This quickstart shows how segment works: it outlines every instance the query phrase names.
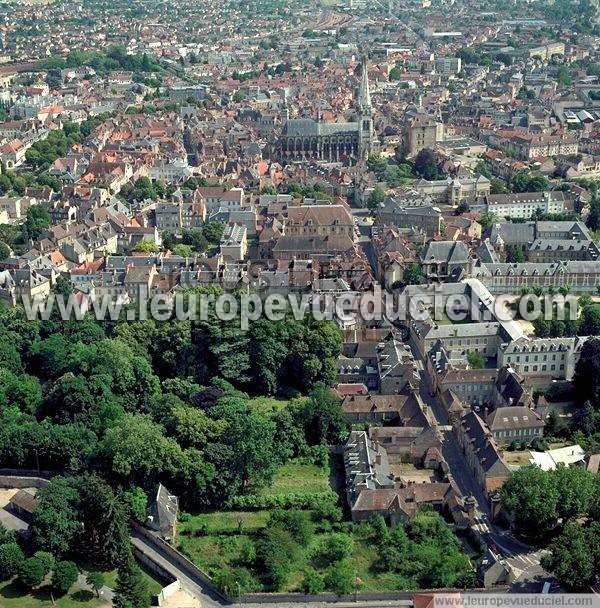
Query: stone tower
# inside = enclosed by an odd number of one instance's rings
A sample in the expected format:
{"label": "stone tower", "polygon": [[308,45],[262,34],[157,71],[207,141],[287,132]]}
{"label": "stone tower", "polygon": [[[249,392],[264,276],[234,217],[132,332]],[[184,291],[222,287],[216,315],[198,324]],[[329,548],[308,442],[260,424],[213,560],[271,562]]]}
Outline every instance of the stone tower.
{"label": "stone tower", "polygon": [[375,142],[375,136],[373,122],[373,114],[368,76],[367,58],[363,56],[362,63],[362,68],[361,81],[358,96],[359,130],[359,159],[366,159],[370,153],[374,152]]}

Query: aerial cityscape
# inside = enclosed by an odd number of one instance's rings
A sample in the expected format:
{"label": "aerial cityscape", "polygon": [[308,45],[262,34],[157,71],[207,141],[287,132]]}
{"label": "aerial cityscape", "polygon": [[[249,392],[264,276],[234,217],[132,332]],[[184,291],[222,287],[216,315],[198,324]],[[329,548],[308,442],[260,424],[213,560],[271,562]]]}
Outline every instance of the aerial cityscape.
{"label": "aerial cityscape", "polygon": [[239,606],[266,608],[600,606],[600,8],[598,0],[171,0],[11,0],[0,3],[0,608],[209,608]]}

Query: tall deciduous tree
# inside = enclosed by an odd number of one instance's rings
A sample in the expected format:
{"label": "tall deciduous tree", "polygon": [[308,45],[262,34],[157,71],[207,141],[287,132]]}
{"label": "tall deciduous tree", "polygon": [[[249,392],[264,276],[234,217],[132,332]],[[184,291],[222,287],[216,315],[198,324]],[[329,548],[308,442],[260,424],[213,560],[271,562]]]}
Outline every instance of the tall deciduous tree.
{"label": "tall deciduous tree", "polygon": [[550,473],[534,465],[524,467],[512,472],[500,491],[503,505],[514,517],[517,530],[524,536],[533,534],[537,535],[548,531],[555,525],[558,515],[558,504],[559,494],[558,489]]}
{"label": "tall deciduous tree", "polygon": [[594,580],[597,569],[595,560],[597,556],[592,549],[592,541],[599,544],[600,538],[592,538],[592,534],[577,523],[571,521],[562,532],[551,544],[549,554],[543,557],[542,562],[543,567],[554,573],[562,586],[567,590],[573,592],[587,590]]}

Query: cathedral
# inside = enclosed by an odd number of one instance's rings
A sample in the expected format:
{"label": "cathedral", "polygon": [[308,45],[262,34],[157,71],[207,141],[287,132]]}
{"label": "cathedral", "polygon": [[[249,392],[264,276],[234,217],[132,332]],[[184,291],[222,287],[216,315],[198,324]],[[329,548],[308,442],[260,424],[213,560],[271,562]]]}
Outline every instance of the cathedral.
{"label": "cathedral", "polygon": [[315,120],[308,118],[286,119],[277,147],[279,159],[283,162],[290,162],[313,159],[351,164],[364,159],[376,149],[377,142],[373,124],[373,116],[366,60],[363,58],[361,81],[358,94],[358,122],[326,123],[319,118]]}

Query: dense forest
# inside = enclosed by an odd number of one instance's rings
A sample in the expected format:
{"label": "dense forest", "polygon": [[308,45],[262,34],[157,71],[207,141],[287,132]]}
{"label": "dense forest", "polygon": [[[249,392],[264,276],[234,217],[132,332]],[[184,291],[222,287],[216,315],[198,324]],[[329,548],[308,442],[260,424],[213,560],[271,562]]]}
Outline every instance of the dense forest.
{"label": "dense forest", "polygon": [[[293,456],[319,454],[319,446],[339,441],[346,427],[340,404],[327,388],[335,379],[334,363],[342,348],[342,335],[333,323],[287,318],[280,322],[261,320],[242,332],[238,321],[224,322],[211,313],[206,321],[178,321],[98,322],[92,318],[64,323],[57,315],[49,321],[28,321],[21,309],[0,309],[0,466],[25,467],[76,474],[92,471],[107,479],[119,491],[129,491],[138,486],[150,492],[159,480],[181,496],[186,507],[219,505],[251,486],[268,483],[275,467]],[[274,411],[252,411],[250,396],[279,395],[291,400],[287,408]]]}

